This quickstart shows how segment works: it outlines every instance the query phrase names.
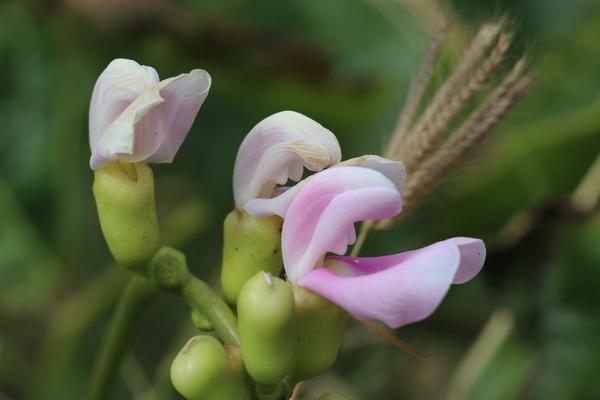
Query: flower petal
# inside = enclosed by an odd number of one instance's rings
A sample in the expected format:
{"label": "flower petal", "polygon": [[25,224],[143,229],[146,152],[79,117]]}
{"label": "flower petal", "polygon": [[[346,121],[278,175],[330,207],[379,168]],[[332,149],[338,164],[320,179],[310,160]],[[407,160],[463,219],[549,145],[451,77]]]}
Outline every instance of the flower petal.
{"label": "flower petal", "polygon": [[301,277],[298,282],[301,286],[317,293],[343,308],[358,318],[378,320],[394,328],[421,320],[431,315],[441,302],[452,283],[461,283],[471,278],[481,269],[485,256],[485,248],[481,240],[468,238],[452,238],[418,250],[388,256],[368,258],[340,257],[328,257],[325,263],[333,268],[318,268]]}
{"label": "flower petal", "polygon": [[470,280],[479,273],[483,266],[486,256],[486,248],[484,243],[482,240],[468,237],[456,237],[456,238],[447,239],[451,241],[459,248],[461,256],[461,262],[454,279],[453,283],[458,284],[464,283]]}
{"label": "flower petal", "polygon": [[130,162],[171,162],[186,136],[200,107],[207,95],[210,85],[210,76],[205,71],[196,70],[159,82],[157,72],[150,67],[141,66],[134,61],[120,59],[112,62],[101,75],[96,84],[90,107],[90,143],[92,154],[90,165],[93,169],[99,168],[107,162],[118,158]]}
{"label": "flower petal", "polygon": [[[152,109],[165,101],[160,96],[157,89],[145,91],[131,103],[108,127],[100,136],[97,140],[95,145],[92,149],[92,155],[90,161],[90,165],[93,170],[101,167],[109,161],[119,158],[132,162],[142,161],[143,157],[139,157],[140,150],[147,152],[149,147],[156,147],[157,140],[151,135],[152,142],[148,141],[143,142],[139,140],[136,142],[135,137],[139,136],[143,137],[146,130],[146,124],[140,122]],[[144,122],[150,122],[149,118]]]}
{"label": "flower petal", "polygon": [[373,220],[390,217],[399,213],[401,209],[401,201],[400,194],[393,183],[381,173],[367,168],[355,167],[339,167],[329,169],[316,174],[306,181],[298,191],[285,214],[282,236],[282,254],[288,279],[293,282],[322,262],[327,251],[342,254],[346,251],[347,246],[355,241],[354,223],[358,221]]}
{"label": "flower petal", "polygon": [[406,179],[406,171],[402,162],[388,159],[375,155],[362,155],[364,156],[357,157],[343,161],[333,166],[335,167],[348,166],[359,166],[376,170],[383,174],[395,184],[400,194],[403,191]]}
{"label": "flower petal", "polygon": [[287,211],[290,205],[301,188],[312,176],[301,181],[289,189],[273,198],[261,198],[253,199],[245,203],[244,210],[254,217],[264,217],[273,215],[277,215],[284,218]]}
{"label": "flower petal", "polygon": [[114,59],[106,68],[97,79],[90,104],[89,117],[89,123],[90,145],[93,153],[95,153],[101,137],[110,124],[138,97],[144,92],[159,82],[158,74],[153,68],[139,65],[136,61],[125,59]]}
{"label": "flower petal", "polygon": [[158,163],[171,163],[190,130],[198,112],[208,94],[211,84],[211,77],[205,70],[196,69],[188,73],[160,82],[160,94],[166,101],[155,110],[162,114],[162,131],[165,137],[160,145],[147,160],[147,162]]}
{"label": "flower petal", "polygon": [[277,184],[284,184],[289,180],[301,180],[304,166],[312,171],[319,171],[325,167],[339,162],[341,158],[341,150],[335,135],[312,119],[293,111],[283,111],[270,116],[258,123],[249,133],[241,144],[235,161],[233,182],[235,203],[240,210],[248,200],[263,197],[269,197]]}
{"label": "flower petal", "polygon": [[[365,155],[336,163],[333,167],[355,166],[369,168],[380,172],[393,182],[399,192],[402,193],[406,178],[406,174],[404,166],[401,162],[387,159],[374,155]],[[289,206],[300,189],[313,176],[309,176],[281,194],[272,198],[261,198],[250,200],[244,205],[244,209],[250,214],[256,217],[261,217],[273,215],[278,215],[283,218]]]}

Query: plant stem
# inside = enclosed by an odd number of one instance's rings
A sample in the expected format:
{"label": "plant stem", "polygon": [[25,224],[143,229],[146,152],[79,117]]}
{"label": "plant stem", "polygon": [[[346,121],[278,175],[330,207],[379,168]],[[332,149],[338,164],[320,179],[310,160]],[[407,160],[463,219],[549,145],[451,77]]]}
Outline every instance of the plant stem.
{"label": "plant stem", "polygon": [[130,280],[121,296],[107,335],[95,363],[91,382],[88,393],[87,400],[99,400],[107,398],[107,393],[118,369],[118,365],[125,353],[125,349],[132,335],[134,326],[142,312],[157,291],[156,286],[148,282],[145,278],[138,276],[133,276]]}
{"label": "plant stem", "polygon": [[498,309],[493,312],[466,355],[460,363],[454,374],[449,385],[447,399],[454,400],[464,399],[468,398],[474,385],[509,336],[514,326],[514,317],[512,313],[504,309]]}
{"label": "plant stem", "polygon": [[371,230],[374,225],[373,221],[365,221],[362,225],[356,242],[352,250],[350,255],[353,257],[359,256],[358,255],[363,246],[367,236]]}
{"label": "plant stem", "polygon": [[583,213],[591,213],[600,201],[600,155],[598,155],[578,185],[571,197],[571,202],[575,209]]}
{"label": "plant stem", "polygon": [[224,301],[203,281],[190,274],[189,278],[181,288],[181,294],[192,309],[201,312],[209,321],[225,344],[229,344],[239,346],[240,344],[237,323],[237,319],[232,311]]}

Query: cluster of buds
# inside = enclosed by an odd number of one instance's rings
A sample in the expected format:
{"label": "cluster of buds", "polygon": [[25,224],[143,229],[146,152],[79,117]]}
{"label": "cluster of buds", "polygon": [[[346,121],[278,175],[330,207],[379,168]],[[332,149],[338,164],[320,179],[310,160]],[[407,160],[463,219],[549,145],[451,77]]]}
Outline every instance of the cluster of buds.
{"label": "cluster of buds", "polygon": [[[378,257],[353,257],[343,255],[356,240],[355,222],[393,219],[401,212],[406,173],[402,162],[369,155],[343,161],[339,142],[333,133],[312,119],[292,111],[284,111],[265,118],[251,130],[241,144],[235,161],[233,183],[235,207],[225,219],[221,282],[225,300],[238,310],[240,347],[225,346],[209,335],[192,338],[172,363],[171,375],[174,387],[189,399],[251,399],[247,375],[259,384],[260,398],[278,398],[286,387],[318,375],[332,366],[338,353],[347,315],[364,320],[377,320],[393,329],[426,318],[437,308],[451,285],[468,281],[480,271],[485,259],[485,246],[480,239],[461,237],[444,240],[421,249]],[[115,60],[103,72],[95,87],[90,110],[91,167],[95,170],[94,190],[102,229],[110,250],[118,262],[136,271],[143,270],[159,247],[160,238],[155,208],[153,174],[147,163],[172,162],[210,88],[210,76],[201,69],[160,81],[155,70],[128,60]],[[305,170],[313,172],[305,178]]]}

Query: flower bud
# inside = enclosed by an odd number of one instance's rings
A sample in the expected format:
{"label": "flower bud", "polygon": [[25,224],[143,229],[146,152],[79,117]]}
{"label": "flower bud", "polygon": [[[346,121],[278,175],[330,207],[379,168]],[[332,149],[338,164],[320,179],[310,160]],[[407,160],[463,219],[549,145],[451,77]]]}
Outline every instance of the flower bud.
{"label": "flower bud", "polygon": [[159,246],[159,227],[155,207],[153,171],[145,164],[141,163],[131,164],[117,161],[108,163],[103,167],[94,171],[95,175],[93,187],[101,228],[109,248],[113,256],[118,263],[128,268],[135,269],[143,267],[152,258]]}
{"label": "flower bud", "polygon": [[239,331],[244,363],[249,374],[253,379],[261,384],[272,385],[282,381],[289,372],[292,366],[294,355],[293,343],[294,311],[294,301],[292,289],[286,282],[261,271],[248,280],[240,292],[238,304]]}
{"label": "flower bud", "polygon": [[223,346],[216,338],[209,336],[197,336],[190,339],[173,361],[170,372],[172,382],[176,390],[187,399],[194,400],[242,400],[249,399],[248,391],[245,386],[243,370],[239,349],[231,346]]}
{"label": "flower bud", "polygon": [[194,326],[199,329],[202,330],[206,331],[210,331],[214,330],[214,328],[210,321],[208,319],[205,314],[197,310],[193,310],[190,315],[190,317]]}
{"label": "flower bud", "polygon": [[282,218],[275,216],[261,218],[253,217],[243,211],[235,209],[224,220],[224,236],[223,259],[221,274],[221,282],[225,298],[230,304],[235,304],[239,293],[245,282],[260,271],[266,271],[275,276],[279,275],[282,265],[280,244],[282,223]]}
{"label": "flower bud", "polygon": [[159,286],[167,290],[175,290],[181,287],[188,278],[189,274],[185,255],[178,250],[168,247],[162,247],[154,256],[149,263],[149,273]]}
{"label": "flower bud", "polygon": [[297,285],[293,285],[295,317],[295,358],[294,367],[290,373],[291,381],[296,382],[311,378],[329,369],[333,364],[339,351],[346,320],[346,312],[334,304],[316,294]]}

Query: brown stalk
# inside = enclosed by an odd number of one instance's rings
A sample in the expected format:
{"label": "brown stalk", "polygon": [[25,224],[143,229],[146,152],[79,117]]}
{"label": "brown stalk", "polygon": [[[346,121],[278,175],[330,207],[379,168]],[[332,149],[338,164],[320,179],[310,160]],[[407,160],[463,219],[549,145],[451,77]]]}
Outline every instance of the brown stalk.
{"label": "brown stalk", "polygon": [[479,143],[487,136],[502,118],[506,115],[528,88],[532,80],[532,75],[523,75],[525,62],[522,58],[515,65],[512,70],[501,83],[486,99],[449,137],[434,154],[429,157],[409,178],[404,193],[404,203],[407,208],[411,206],[426,193],[430,191],[435,183],[457,162],[461,160]]}
{"label": "brown stalk", "polygon": [[412,346],[408,343],[401,339],[396,336],[390,329],[375,321],[363,320],[359,320],[362,324],[366,326],[372,331],[381,337],[386,341],[391,344],[395,347],[402,350],[415,357],[423,361],[427,360],[427,356],[417,350]]}
{"label": "brown stalk", "polygon": [[[497,43],[488,56],[477,69],[472,77],[449,101],[447,105],[440,109],[438,113],[434,115],[428,125],[428,130],[422,134],[424,141],[422,144],[424,152],[427,145],[430,148],[446,133],[451,122],[455,119],[459,112],[465,108],[474,96],[482,90],[487,82],[491,79],[502,60],[510,44],[511,35],[504,33],[500,35]],[[420,157],[424,158],[428,155],[424,153]],[[419,162],[423,159],[415,159],[415,163]]]}
{"label": "brown stalk", "polygon": [[403,108],[401,113],[396,123],[386,154],[386,158],[394,159],[394,155],[398,154],[414,121],[416,114],[424,93],[430,82],[434,72],[434,68],[438,58],[441,49],[448,36],[449,24],[444,22],[430,46],[423,64],[416,78],[412,83]]}
{"label": "brown stalk", "polygon": [[465,83],[471,75],[501,30],[503,23],[499,22],[492,24],[487,24],[482,27],[471,43],[458,65],[450,76],[438,91],[409,135],[399,154],[399,158],[404,162],[408,171],[412,171],[434,144],[439,137],[439,133],[434,127],[436,116],[445,108],[456,93]]}

